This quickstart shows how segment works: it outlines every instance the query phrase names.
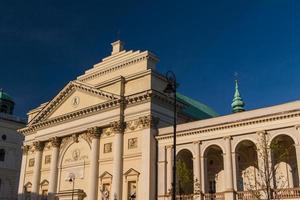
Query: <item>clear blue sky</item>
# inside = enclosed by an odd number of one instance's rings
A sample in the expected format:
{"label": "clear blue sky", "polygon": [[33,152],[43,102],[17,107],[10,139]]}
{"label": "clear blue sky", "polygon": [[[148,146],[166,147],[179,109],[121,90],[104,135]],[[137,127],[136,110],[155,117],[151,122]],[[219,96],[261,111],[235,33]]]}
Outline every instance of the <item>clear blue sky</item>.
{"label": "clear blue sky", "polygon": [[177,75],[180,86],[180,92],[207,104],[221,114],[231,113],[230,106],[234,91],[234,73],[238,71],[240,82],[240,91],[246,103],[246,110],[273,105],[300,99],[300,0],[222,0],[168,1],[164,0],[154,1],[129,0],[123,1],[69,1],[11,0],[0,2],[0,67],[1,71],[0,86],[14,98],[16,102],[15,114],[24,117],[27,111],[43,102],[50,100],[64,85],[109,54],[111,50],[110,43],[116,39],[118,30],[121,32],[120,37],[126,44],[126,49],[134,49],[149,50],[155,53],[160,59],[158,70],[164,74],[167,70],[173,70]]}

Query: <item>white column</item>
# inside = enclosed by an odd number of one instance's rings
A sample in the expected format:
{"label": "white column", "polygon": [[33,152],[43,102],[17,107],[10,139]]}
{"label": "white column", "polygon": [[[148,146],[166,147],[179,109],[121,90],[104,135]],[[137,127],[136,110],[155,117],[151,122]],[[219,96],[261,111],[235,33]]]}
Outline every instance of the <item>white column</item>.
{"label": "white column", "polygon": [[201,169],[200,167],[201,176],[201,187],[202,193],[206,193],[208,191],[204,191],[206,190],[207,174],[207,158],[202,156],[200,157]]}
{"label": "white column", "polygon": [[97,200],[98,198],[98,186],[99,166],[99,147],[100,129],[99,127],[95,127],[88,129],[88,133],[91,139],[92,144],[91,145],[91,158],[90,173],[89,184],[88,199],[92,199]]}
{"label": "white column", "polygon": [[50,139],[50,142],[52,146],[51,162],[50,171],[49,186],[48,195],[50,200],[54,200],[55,194],[57,191],[57,187],[58,169],[58,165],[59,151],[61,140],[60,138],[56,137]]}
{"label": "white column", "polygon": [[[298,176],[299,184],[300,182],[300,145],[295,145],[296,155],[297,168]],[[294,185],[295,187],[295,184]]]}
{"label": "white column", "polygon": [[18,200],[23,200],[24,198],[24,191],[25,193],[24,188],[25,174],[27,162],[27,156],[29,147],[27,146],[22,146],[22,157],[21,168],[19,181],[18,194]]}
{"label": "white column", "polygon": [[236,152],[233,152],[232,155],[233,171],[233,186],[235,191],[237,191],[237,174],[239,173],[238,170],[238,165],[237,156]]}
{"label": "white column", "polygon": [[225,150],[223,160],[224,158],[224,164],[225,180],[224,185],[225,183],[225,200],[231,200],[235,199],[234,191],[233,186],[233,172],[232,161],[231,142],[231,137],[225,137]]}
{"label": "white column", "polygon": [[33,145],[35,149],[35,156],[34,169],[33,174],[32,191],[32,198],[33,200],[37,200],[39,195],[40,182],[41,172],[42,155],[43,151],[44,144],[42,142],[38,141],[36,143],[35,141]]}
{"label": "white column", "polygon": [[123,170],[123,135],[121,132],[121,128],[119,123],[117,126],[118,126],[119,127],[114,127],[114,131],[115,133],[114,137],[113,150],[113,172],[112,187],[112,191],[111,196],[112,194],[112,200],[122,200],[122,188],[123,178],[122,174]]}
{"label": "white column", "polygon": [[173,170],[172,169],[173,164],[172,155],[173,155],[172,150],[172,146],[170,145],[168,146],[166,146],[167,152],[167,192],[169,193],[171,191],[172,187]]}
{"label": "white column", "polygon": [[194,183],[194,193],[201,193],[202,186],[201,181],[201,173],[200,156],[200,146],[201,142],[199,141],[195,142],[194,143],[194,151],[195,153],[193,161],[194,181],[198,180],[197,181],[195,185]]}

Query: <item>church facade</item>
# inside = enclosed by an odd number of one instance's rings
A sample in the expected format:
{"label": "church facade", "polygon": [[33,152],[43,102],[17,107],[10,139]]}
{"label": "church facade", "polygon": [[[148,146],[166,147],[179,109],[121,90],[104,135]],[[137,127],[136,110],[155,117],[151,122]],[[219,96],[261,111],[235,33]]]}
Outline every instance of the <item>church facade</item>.
{"label": "church facade", "polygon": [[[77,199],[100,200],[104,199],[119,200],[141,199],[139,200],[169,199],[172,188],[172,166],[174,162],[172,158],[173,147],[172,146],[173,98],[163,93],[167,83],[167,79],[156,71],[157,57],[149,51],[125,51],[121,41],[112,42],[112,53],[76,79],[70,82],[50,101],[42,104],[28,113],[28,126],[19,130],[25,137],[19,186],[18,199],[59,199],[66,200]],[[218,117],[214,111],[205,105],[181,94],[177,94],[178,110],[177,155],[182,167],[189,175],[181,177],[178,173],[178,179],[185,183],[181,189],[185,199],[251,199],[264,177],[259,176],[260,169],[269,164],[271,170],[275,165],[279,175],[272,176],[272,189],[276,184],[276,195],[284,194],[295,195],[300,194],[298,188],[299,184],[298,159],[300,151],[298,147],[300,141],[298,129],[300,122],[300,102],[294,102],[273,107],[243,112],[243,103],[237,87],[233,104],[234,114]],[[286,158],[275,159],[277,155],[282,155],[280,149],[291,148]],[[259,159],[259,150],[267,149],[267,159]],[[273,144],[284,145],[272,152],[269,147]],[[258,146],[263,142],[267,146]]]}

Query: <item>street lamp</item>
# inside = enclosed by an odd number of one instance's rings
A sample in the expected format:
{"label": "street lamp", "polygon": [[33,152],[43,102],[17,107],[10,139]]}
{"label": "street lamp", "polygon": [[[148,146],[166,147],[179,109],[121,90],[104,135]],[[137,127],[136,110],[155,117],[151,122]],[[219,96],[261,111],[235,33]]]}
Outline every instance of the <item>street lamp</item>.
{"label": "street lamp", "polygon": [[173,118],[174,122],[173,120],[173,172],[172,195],[172,199],[175,200],[176,200],[176,133],[177,117],[177,113],[176,108],[177,108],[176,89],[177,87],[176,78],[175,74],[171,71],[169,71],[166,73],[167,85],[165,89],[164,88],[164,93],[169,94],[173,94],[174,101],[174,105],[173,112],[174,110]]}
{"label": "street lamp", "polygon": [[75,174],[74,173],[70,173],[69,176],[69,180],[67,180],[71,183],[73,183],[72,190],[72,200],[74,199],[74,190],[75,178]]}

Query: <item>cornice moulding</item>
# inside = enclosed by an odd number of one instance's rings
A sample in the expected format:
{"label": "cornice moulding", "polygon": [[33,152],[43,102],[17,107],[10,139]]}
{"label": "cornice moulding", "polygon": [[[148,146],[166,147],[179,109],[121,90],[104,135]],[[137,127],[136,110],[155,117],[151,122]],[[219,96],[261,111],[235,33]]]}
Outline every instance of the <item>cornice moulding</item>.
{"label": "cornice moulding", "polygon": [[[240,127],[243,127],[251,125],[264,123],[268,122],[281,120],[284,119],[296,117],[300,117],[300,113],[299,110],[295,110],[297,111],[291,111],[287,113],[283,114],[282,112],[268,116],[258,117],[246,119],[245,120],[232,122],[222,123],[214,125],[200,127],[177,131],[177,137],[181,137],[191,135],[206,133],[218,131],[223,130]],[[157,140],[162,140],[169,139],[173,137],[172,134],[174,133],[167,133],[165,134],[156,136]]]}

